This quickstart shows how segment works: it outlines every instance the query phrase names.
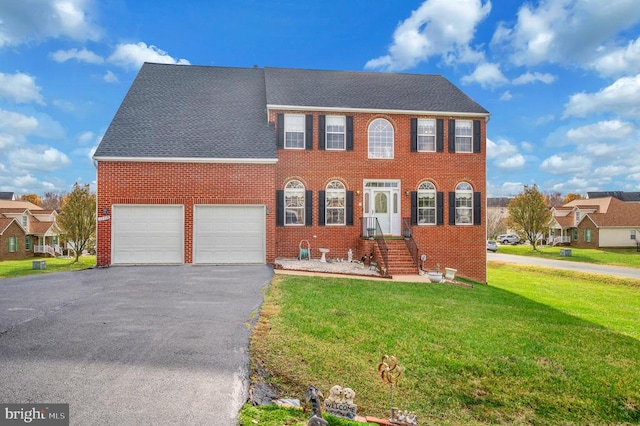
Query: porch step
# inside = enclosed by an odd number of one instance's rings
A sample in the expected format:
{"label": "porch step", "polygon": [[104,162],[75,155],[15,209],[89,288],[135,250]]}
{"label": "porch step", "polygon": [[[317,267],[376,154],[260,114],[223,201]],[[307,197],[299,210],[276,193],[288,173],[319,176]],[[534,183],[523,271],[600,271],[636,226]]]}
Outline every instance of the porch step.
{"label": "porch step", "polygon": [[[387,240],[386,244],[388,251],[388,258],[387,273],[390,275],[413,275],[418,274],[418,268],[415,264],[411,255],[404,241],[405,240]],[[375,250],[375,254],[378,259],[383,259],[376,244]]]}

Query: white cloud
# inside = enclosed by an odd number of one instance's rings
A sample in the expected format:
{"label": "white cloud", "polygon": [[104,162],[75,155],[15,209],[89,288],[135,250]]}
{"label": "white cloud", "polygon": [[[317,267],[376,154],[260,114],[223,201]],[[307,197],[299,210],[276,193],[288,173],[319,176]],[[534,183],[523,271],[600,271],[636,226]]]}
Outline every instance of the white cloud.
{"label": "white cloud", "polygon": [[476,27],[489,13],[491,9],[491,4],[489,0],[483,4],[482,0],[458,0],[454,2],[449,0],[425,0],[418,9],[412,11],[411,16],[399,24],[393,34],[393,42],[388,50],[388,54],[368,61],[364,68],[391,71],[397,71],[411,68],[433,56],[441,56],[447,61],[451,61],[451,56],[456,57],[461,60],[476,61],[482,56],[475,53],[469,46],[474,36]]}
{"label": "white cloud", "polygon": [[41,87],[37,86],[34,77],[20,72],[13,74],[8,74],[0,73],[0,98],[4,98],[9,99],[17,103],[24,103],[35,102],[41,104],[45,104],[40,93]]}
{"label": "white cloud", "polygon": [[592,160],[585,156],[569,153],[562,153],[558,154],[555,154],[543,161],[540,166],[541,169],[546,172],[559,175],[564,174],[572,174],[585,172],[591,169]]}
{"label": "white cloud", "polygon": [[520,85],[533,83],[538,81],[546,84],[550,84],[556,80],[556,77],[551,74],[547,73],[542,73],[536,72],[532,73],[528,72],[513,80],[513,85]]}
{"label": "white cloud", "polygon": [[608,52],[592,62],[591,67],[604,76],[619,76],[625,74],[640,72],[640,38],[635,40],[631,40],[627,46],[612,49],[607,47],[602,47],[601,51]]}
{"label": "white cloud", "polygon": [[81,145],[85,145],[93,140],[95,137],[94,133],[90,131],[85,131],[78,136],[78,141]]}
{"label": "white cloud", "polygon": [[640,104],[637,99],[640,99],[640,73],[634,77],[624,77],[619,79],[611,85],[594,94],[580,93],[571,96],[569,101],[565,106],[564,116],[574,116],[583,117],[591,114],[607,112],[613,112],[622,116],[640,117]]}
{"label": "white cloud", "polygon": [[633,125],[630,123],[617,120],[610,120],[608,121],[601,121],[597,123],[568,130],[566,134],[567,138],[571,141],[577,143],[596,140],[625,139],[632,135],[635,130]]}
{"label": "white cloud", "polygon": [[16,170],[27,171],[53,171],[61,169],[71,164],[71,161],[67,155],[52,147],[24,147],[8,152],[7,157],[12,168]]}
{"label": "white cloud", "polygon": [[525,158],[521,154],[517,154],[499,161],[494,162],[497,168],[508,170],[513,170],[522,168],[525,164]]}
{"label": "white cloud", "polygon": [[488,63],[484,63],[477,66],[473,73],[467,76],[464,76],[461,80],[463,84],[477,83],[484,87],[492,87],[504,85],[508,83],[508,79],[503,75],[498,64]]}
{"label": "white cloud", "polygon": [[534,146],[532,143],[524,141],[520,145],[523,150],[527,152],[533,152],[534,148]]}
{"label": "white cloud", "polygon": [[504,47],[510,55],[511,61],[517,65],[533,65],[545,62],[560,63],[577,63],[588,65],[597,57],[602,56],[601,45],[612,42],[616,35],[636,24],[640,19],[640,8],[635,0],[608,0],[605,8],[601,3],[593,1],[558,0],[542,0],[535,3],[526,3],[520,7],[517,16],[517,22],[511,26],[501,22],[492,39],[492,47]]}
{"label": "white cloud", "polygon": [[494,159],[513,155],[518,152],[517,147],[505,139],[500,139],[496,142],[488,138],[487,139],[487,159]]}
{"label": "white cloud", "polygon": [[500,100],[504,101],[508,101],[512,100],[513,96],[510,92],[510,91],[506,90],[500,97]]}
{"label": "white cloud", "polygon": [[103,58],[95,53],[84,48],[80,50],[75,48],[67,50],[59,50],[55,52],[50,54],[51,58],[57,62],[61,63],[69,60],[74,59],[79,62],[83,62],[95,64],[100,64],[104,62]]}
{"label": "white cloud", "polygon": [[111,71],[109,70],[108,69],[103,77],[103,79],[108,83],[115,83],[119,82],[119,81],[118,77]]}
{"label": "white cloud", "polygon": [[39,122],[34,116],[28,116],[14,112],[0,109],[0,134],[8,134],[24,136],[33,132],[38,128]]}
{"label": "white cloud", "polygon": [[96,40],[100,39],[101,31],[92,21],[89,6],[92,2],[88,0],[21,0],[17,1],[0,1],[0,15],[1,19],[0,32],[0,48],[7,46],[19,44],[30,41],[40,41],[47,38],[67,37],[77,41]]}
{"label": "white cloud", "polygon": [[144,62],[148,62],[168,64],[175,64],[186,65],[190,64],[188,60],[184,59],[176,59],[172,57],[166,52],[152,45],[147,46],[143,41],[138,43],[119,44],[116,48],[112,55],[109,56],[108,61],[124,68],[136,70],[140,68]]}

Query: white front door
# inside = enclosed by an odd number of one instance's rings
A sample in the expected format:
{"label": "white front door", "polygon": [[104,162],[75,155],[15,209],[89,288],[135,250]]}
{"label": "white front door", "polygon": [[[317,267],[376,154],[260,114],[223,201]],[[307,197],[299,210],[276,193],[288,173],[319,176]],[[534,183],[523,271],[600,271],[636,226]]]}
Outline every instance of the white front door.
{"label": "white front door", "polygon": [[365,181],[364,186],[365,202],[363,206],[365,217],[376,217],[384,235],[392,235],[396,236],[400,235],[401,226],[400,201],[400,182],[393,180],[385,180],[383,181]]}

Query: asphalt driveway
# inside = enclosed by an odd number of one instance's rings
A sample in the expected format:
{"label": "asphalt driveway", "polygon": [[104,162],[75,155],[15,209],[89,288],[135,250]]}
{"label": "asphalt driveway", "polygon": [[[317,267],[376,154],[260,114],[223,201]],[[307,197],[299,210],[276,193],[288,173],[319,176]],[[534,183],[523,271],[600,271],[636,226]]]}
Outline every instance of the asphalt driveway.
{"label": "asphalt driveway", "polygon": [[249,322],[263,300],[262,289],[269,284],[273,272],[269,266],[184,266],[116,267],[0,280],[0,403],[69,403],[71,425],[235,425],[238,410],[247,398],[249,359],[247,350],[250,336]]}

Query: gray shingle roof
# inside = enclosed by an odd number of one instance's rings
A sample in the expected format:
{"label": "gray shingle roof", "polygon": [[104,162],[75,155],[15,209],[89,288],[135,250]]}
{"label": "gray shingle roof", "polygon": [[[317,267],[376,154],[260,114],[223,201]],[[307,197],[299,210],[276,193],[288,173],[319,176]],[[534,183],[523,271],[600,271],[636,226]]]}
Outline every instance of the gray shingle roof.
{"label": "gray shingle roof", "polygon": [[108,157],[142,158],[247,159],[277,159],[274,127],[267,120],[267,105],[327,108],[363,109],[478,114],[483,115],[489,113],[441,75],[430,75],[309,70],[278,68],[238,68],[158,64],[145,63],[130,88],[94,155],[98,159]]}
{"label": "gray shingle roof", "polygon": [[353,108],[361,109],[442,112],[488,114],[488,112],[445,78],[439,75],[334,71],[275,68],[265,68],[267,99],[268,105]]}
{"label": "gray shingle roof", "polygon": [[264,71],[260,69],[173,65],[145,63],[133,83],[95,153],[95,157],[199,158],[277,159],[274,128],[268,123],[264,85]]}

